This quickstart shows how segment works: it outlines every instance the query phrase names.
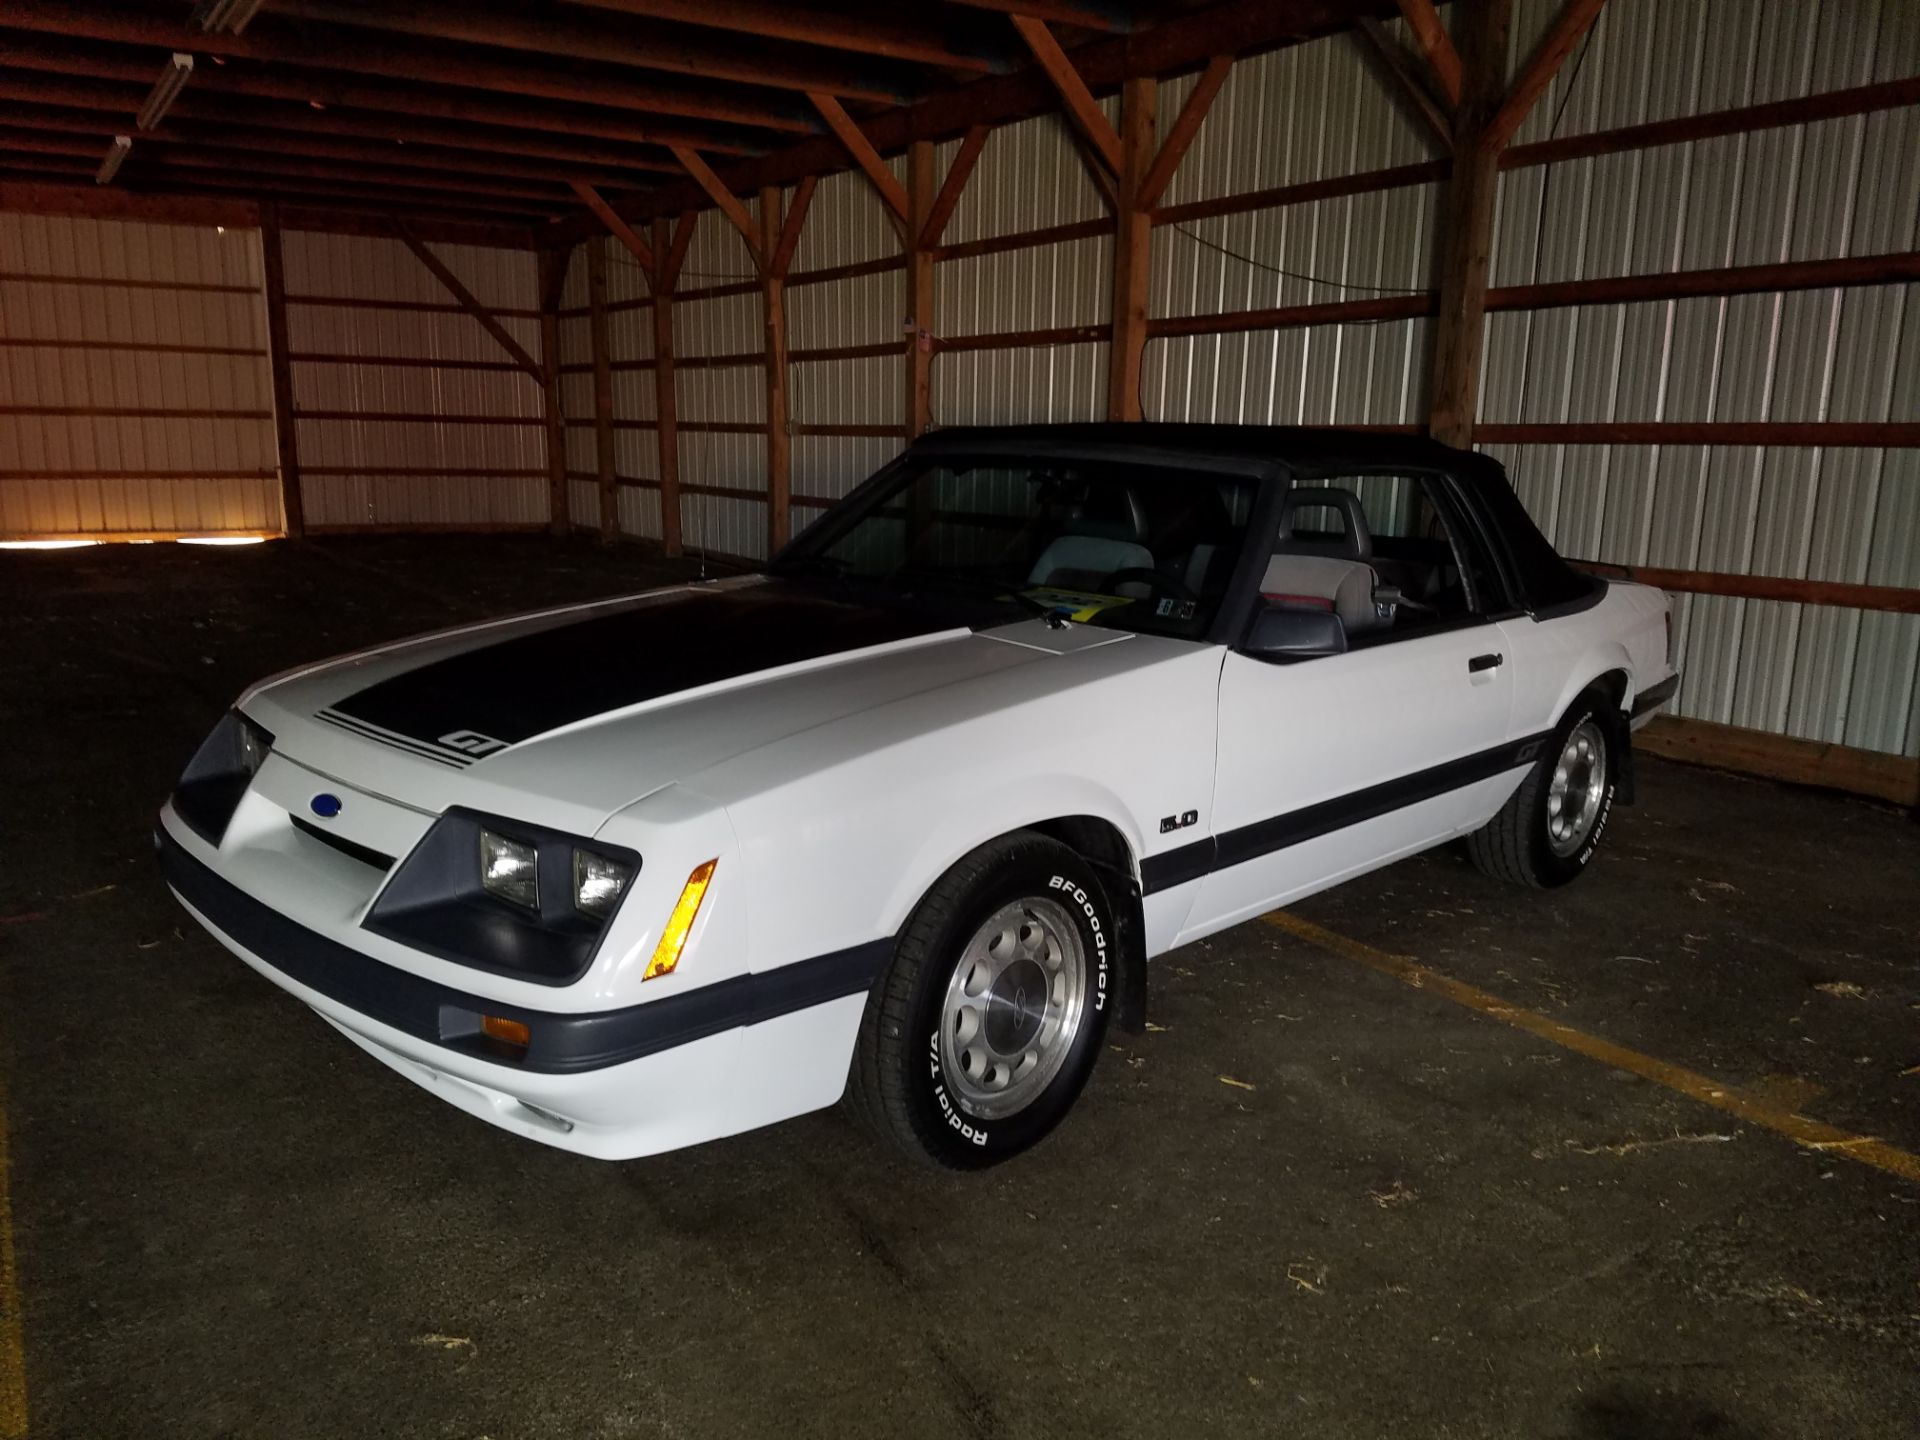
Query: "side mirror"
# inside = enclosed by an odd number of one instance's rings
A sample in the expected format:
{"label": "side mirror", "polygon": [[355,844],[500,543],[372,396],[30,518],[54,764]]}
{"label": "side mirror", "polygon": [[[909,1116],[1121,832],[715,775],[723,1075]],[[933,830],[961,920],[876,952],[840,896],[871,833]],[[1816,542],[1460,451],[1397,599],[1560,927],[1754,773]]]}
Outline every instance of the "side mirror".
{"label": "side mirror", "polygon": [[1344,653],[1348,648],[1344,623],[1332,610],[1273,607],[1265,607],[1256,614],[1243,650],[1255,658],[1285,660]]}

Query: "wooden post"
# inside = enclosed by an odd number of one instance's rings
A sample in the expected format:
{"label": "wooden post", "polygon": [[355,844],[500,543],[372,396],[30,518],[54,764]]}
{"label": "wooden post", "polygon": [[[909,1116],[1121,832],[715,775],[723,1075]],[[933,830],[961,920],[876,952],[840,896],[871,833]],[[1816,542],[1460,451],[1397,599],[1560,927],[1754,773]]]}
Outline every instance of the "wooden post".
{"label": "wooden post", "polygon": [[652,221],[652,251],[657,261],[652,288],[652,320],[659,488],[663,549],[668,556],[680,556],[683,546],[677,435],[677,404],[674,362],[673,295],[677,282],[677,264],[672,263],[673,225],[663,217]]}
{"label": "wooden post", "polygon": [[595,235],[587,241],[590,333],[594,381],[596,454],[601,539],[610,541],[618,535],[617,489],[612,412],[613,403],[606,304],[606,237]]}
{"label": "wooden post", "polygon": [[1472,444],[1477,408],[1490,247],[1498,178],[1499,140],[1490,128],[1503,100],[1512,0],[1466,0],[1461,55],[1462,97],[1455,113],[1453,173],[1448,189],[1440,258],[1439,313],[1434,329],[1428,423],[1433,438],[1465,449]]}
{"label": "wooden post", "polygon": [[1140,388],[1147,329],[1147,302],[1152,212],[1139,203],[1154,159],[1156,80],[1142,76],[1123,82],[1120,134],[1120,165],[1115,192],[1116,223],[1112,283],[1112,330],[1109,361],[1108,418],[1133,422],[1141,418]]}
{"label": "wooden post", "polygon": [[571,530],[569,481],[566,472],[566,441],[561,381],[558,306],[571,254],[571,248],[541,252],[539,286],[541,358],[543,369],[543,407],[549,486],[550,532],[557,537],[567,536]]}
{"label": "wooden post", "polygon": [[909,440],[920,437],[930,425],[930,383],[934,298],[934,260],[926,234],[934,203],[934,147],[931,141],[913,141],[908,149],[907,290],[905,392],[904,416]]}
{"label": "wooden post", "polygon": [[294,539],[304,536],[305,528],[294,399],[289,360],[283,250],[278,207],[269,202],[261,207],[260,226],[276,448],[286,534]]}
{"label": "wooden post", "polygon": [[[788,426],[787,355],[783,270],[765,262],[761,275],[765,332],[768,533],[769,557],[777,553],[790,539],[790,439]],[[760,254],[769,260],[780,247],[783,224],[780,188],[764,186],[759,193]]]}

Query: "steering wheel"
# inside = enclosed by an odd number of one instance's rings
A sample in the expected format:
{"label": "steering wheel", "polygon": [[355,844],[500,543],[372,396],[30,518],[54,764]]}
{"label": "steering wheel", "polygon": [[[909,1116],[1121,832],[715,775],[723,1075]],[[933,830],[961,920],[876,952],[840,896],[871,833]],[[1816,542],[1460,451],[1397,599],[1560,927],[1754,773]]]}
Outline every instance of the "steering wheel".
{"label": "steering wheel", "polygon": [[1141,566],[1125,568],[1111,573],[1101,582],[1103,586],[1112,586],[1122,582],[1135,582],[1147,584],[1150,594],[1165,593],[1186,601],[1198,601],[1200,597],[1193,589],[1176,577],[1165,574],[1153,568]]}

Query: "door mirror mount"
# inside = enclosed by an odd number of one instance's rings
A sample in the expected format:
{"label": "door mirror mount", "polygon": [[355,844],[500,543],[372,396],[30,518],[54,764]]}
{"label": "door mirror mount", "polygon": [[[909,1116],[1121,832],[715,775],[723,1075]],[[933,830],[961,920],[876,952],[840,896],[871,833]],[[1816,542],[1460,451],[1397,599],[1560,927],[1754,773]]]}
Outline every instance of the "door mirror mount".
{"label": "door mirror mount", "polygon": [[1252,657],[1270,661],[1286,661],[1347,652],[1348,646],[1344,624],[1332,610],[1265,606],[1255,614],[1243,651]]}

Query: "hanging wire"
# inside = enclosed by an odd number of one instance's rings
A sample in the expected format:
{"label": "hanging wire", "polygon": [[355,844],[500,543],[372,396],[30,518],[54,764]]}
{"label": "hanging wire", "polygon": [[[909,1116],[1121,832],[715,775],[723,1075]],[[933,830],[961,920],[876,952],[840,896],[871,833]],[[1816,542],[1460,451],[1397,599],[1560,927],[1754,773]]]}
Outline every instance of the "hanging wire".
{"label": "hanging wire", "polygon": [[1313,284],[1348,292],[1363,292],[1375,295],[1415,295],[1428,293],[1425,287],[1410,288],[1357,285],[1327,279],[1259,260],[1231,249],[1206,238],[1178,223],[1170,228],[1191,241],[1227,257],[1256,268]]}
{"label": "hanging wire", "polygon": [[[1587,30],[1575,59],[1548,130],[1547,140],[1556,138],[1565,112],[1575,90],[1595,35],[1605,18],[1604,14]],[[1543,169],[1529,272],[1529,278],[1537,282],[1540,270],[1549,200],[1555,165],[1550,161]],[[1526,337],[1522,345],[1519,388],[1515,414],[1524,419],[1527,398],[1534,327],[1530,320],[1526,328]]]}

